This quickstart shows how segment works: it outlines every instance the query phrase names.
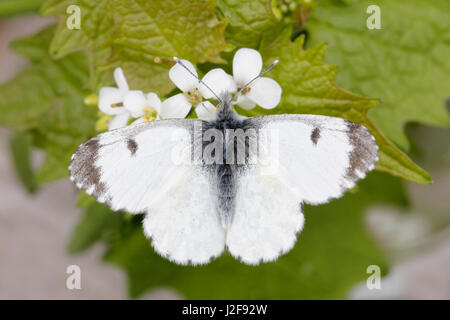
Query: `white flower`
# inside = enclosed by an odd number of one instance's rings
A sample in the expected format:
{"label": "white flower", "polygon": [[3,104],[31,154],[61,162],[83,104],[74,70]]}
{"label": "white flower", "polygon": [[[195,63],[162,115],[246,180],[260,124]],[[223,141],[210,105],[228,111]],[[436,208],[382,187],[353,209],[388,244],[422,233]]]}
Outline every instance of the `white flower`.
{"label": "white flower", "polygon": [[128,110],[133,110],[132,117],[139,118],[132,123],[134,124],[152,121],[161,119],[160,115],[162,106],[161,100],[159,98],[156,93],[148,93],[147,95],[139,94],[127,96],[126,100],[125,105],[128,106]]}
{"label": "white flower", "polygon": [[139,118],[141,122],[164,119],[182,118],[186,117],[190,109],[180,108],[179,105],[182,104],[182,100],[176,95],[167,99],[162,103],[156,93],[149,93],[145,95],[141,92],[131,92],[126,97],[124,103],[125,108],[129,111],[134,118]]}
{"label": "white flower", "polygon": [[147,95],[143,95],[136,98],[133,105],[144,106],[139,110],[142,110],[133,117],[139,117],[133,124],[146,122],[155,120],[175,118],[185,118],[187,114],[186,111],[179,108],[174,107],[176,101],[170,98],[162,102],[159,98],[156,93],[148,93]]}
{"label": "white flower", "polygon": [[[202,82],[206,84],[209,88],[204,85],[200,83],[198,89],[203,97],[207,99],[218,98],[213,94],[216,93],[220,97],[223,93],[227,92],[231,94],[236,93],[237,89],[236,85],[232,77],[223,70],[219,68],[208,71],[202,79]],[[209,101],[205,101],[197,105],[195,109],[197,115],[200,119],[209,121],[215,119],[218,111],[216,107]]]}
{"label": "white flower", "polygon": [[111,130],[126,126],[131,118],[139,118],[135,123],[150,121],[157,119],[180,118],[185,118],[190,108],[187,110],[179,107],[179,99],[174,96],[162,102],[155,93],[151,93],[145,94],[141,91],[135,90],[130,90],[123,72],[121,68],[114,69],[114,77],[117,87],[105,87],[100,90],[98,102],[99,109],[106,114],[115,116],[108,123],[108,129]]}
{"label": "white flower", "polygon": [[102,87],[99,93],[98,104],[100,111],[107,115],[114,115],[115,117],[110,120],[108,124],[109,130],[121,127],[126,125],[130,117],[129,112],[124,108],[123,103],[126,96],[130,91],[125,77],[121,68],[116,68],[114,71],[114,77],[117,87]]}
{"label": "white flower", "polygon": [[180,60],[169,70],[169,76],[172,81],[182,92],[171,97],[162,102],[155,93],[144,94],[141,90],[130,90],[125,77],[121,68],[114,69],[114,77],[117,87],[105,87],[100,90],[99,97],[99,108],[104,114],[115,116],[108,123],[109,130],[119,128],[127,125],[132,117],[136,119],[133,123],[137,123],[159,119],[180,118],[185,118],[193,105],[199,119],[212,120],[216,117],[218,110],[211,102],[202,100],[207,99],[219,98],[226,92],[234,95],[234,103],[238,104],[245,109],[250,109],[258,105],[267,109],[273,109],[281,100],[281,87],[272,79],[264,77],[258,77],[261,73],[263,64],[261,55],[258,51],[247,48],[242,48],[237,51],[233,59],[233,77],[220,68],[208,71],[200,83],[194,65],[186,60]]}
{"label": "white flower", "polygon": [[211,90],[220,95],[223,91],[236,92],[237,88],[231,76],[227,74],[223,70],[219,68],[211,70],[204,76],[202,80],[210,89],[209,89],[199,82],[197,73],[192,63],[186,60],[179,60],[189,71],[186,70],[180,63],[176,63],[169,71],[169,76],[172,81],[183,93],[178,94],[166,100],[170,100],[177,105],[179,109],[190,110],[191,106],[194,105],[198,118],[205,120],[213,120],[217,112],[217,108],[209,101],[203,101],[203,98],[208,99],[217,98],[211,91]]}
{"label": "white flower", "polygon": [[[236,103],[241,107],[248,110],[253,108],[258,105],[266,109],[271,109],[277,106],[281,99],[281,94],[282,90],[278,83],[274,80],[266,77],[259,77],[246,88],[241,93]],[[233,57],[233,78],[238,88],[242,88],[261,73],[263,64],[262,58],[259,52],[253,49],[245,48],[240,48]]]}
{"label": "white flower", "polygon": [[[192,63],[186,60],[179,60],[183,65],[177,63],[171,68],[169,72],[169,76],[172,81],[182,92],[171,97],[166,100],[168,104],[179,110],[181,110],[188,114],[193,104],[195,106],[202,102],[202,96],[199,89],[199,82],[197,78],[197,72],[195,68]],[[185,67],[189,69],[189,71],[186,70]]]}
{"label": "white flower", "polygon": [[[98,104],[100,111],[107,115],[113,115],[114,117],[108,123],[108,129],[111,130],[126,126],[132,116],[137,117],[143,115],[142,110],[139,111],[139,107],[135,104],[137,99],[138,101],[140,97],[145,95],[141,92],[143,91],[130,90],[122,69],[117,67],[114,71],[114,77],[117,87],[102,87],[99,93]],[[140,109],[143,109],[142,105]]]}
{"label": "white flower", "polygon": [[[251,109],[258,105],[266,109],[271,109],[277,106],[280,102],[282,89],[275,80],[265,77],[254,78],[259,76],[262,70],[263,62],[260,53],[254,49],[242,48],[237,51],[233,59],[233,77],[226,73],[221,69],[214,69],[208,72],[202,80],[213,91],[220,96],[222,92],[226,91],[232,94],[236,94],[238,89],[245,88],[236,95],[237,100],[234,102],[244,109]],[[214,119],[217,111],[215,107],[209,103],[206,106],[204,102],[196,107],[196,111],[199,118],[206,120]],[[198,81],[193,81],[192,86],[197,85],[201,95],[207,99],[215,97],[202,83],[198,85]],[[192,65],[192,70],[195,71]]]}

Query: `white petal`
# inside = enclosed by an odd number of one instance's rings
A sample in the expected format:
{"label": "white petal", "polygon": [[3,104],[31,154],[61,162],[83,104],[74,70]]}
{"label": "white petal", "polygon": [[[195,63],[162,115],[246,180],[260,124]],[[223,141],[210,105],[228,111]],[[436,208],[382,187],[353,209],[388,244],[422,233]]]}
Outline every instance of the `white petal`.
{"label": "white petal", "polygon": [[108,122],[108,129],[111,130],[112,130],[127,126],[128,122],[128,121],[130,117],[129,113],[125,112],[121,114],[116,116]]}
{"label": "white petal", "polygon": [[136,91],[138,90],[134,91],[129,91],[127,95],[125,96],[124,101],[124,106],[127,111],[135,118],[137,118],[143,115],[144,113],[143,108],[145,108],[149,107],[149,103],[142,91]]}
{"label": "white petal", "polygon": [[[227,74],[223,69],[217,68],[208,72],[202,79],[205,84],[220,97],[225,92],[233,93],[237,91],[236,85],[231,75]],[[198,88],[202,96],[207,99],[215,98],[215,96],[205,85],[199,84]]]}
{"label": "white petal", "polygon": [[211,121],[216,119],[217,113],[217,108],[210,102],[208,100],[197,105],[195,109],[198,118],[207,121]]}
{"label": "white petal", "polygon": [[[178,62],[169,70],[169,76],[172,81],[181,91],[186,92],[191,91],[197,87],[198,83],[198,79],[192,75],[182,66]],[[193,74],[197,75],[196,69],[192,63],[186,60],[180,60]]]}
{"label": "white petal", "polygon": [[155,109],[155,110],[159,115],[161,108],[161,101],[156,93],[151,92],[146,95],[149,106]]}
{"label": "white petal", "polygon": [[116,83],[118,87],[122,92],[124,91],[128,91],[129,89],[125,76],[122,69],[119,67],[114,70],[114,78]]}
{"label": "white petal", "polygon": [[261,77],[254,82],[251,86],[250,92],[246,93],[246,96],[260,106],[266,109],[271,109],[277,106],[281,100],[281,96],[282,90],[278,83],[274,80],[269,78]]}
{"label": "white petal", "polygon": [[116,88],[110,87],[102,87],[99,93],[98,104],[100,111],[106,114],[111,115],[115,115],[120,114],[124,112],[124,107],[111,107],[111,105],[123,102],[123,96],[120,90]]}
{"label": "white petal", "polygon": [[254,78],[259,75],[262,69],[263,63],[262,58],[260,54],[257,50],[246,48],[240,48],[235,54],[233,60],[233,76],[238,86],[242,86],[246,84]]}
{"label": "white petal", "polygon": [[162,119],[179,118],[185,118],[191,109],[191,105],[186,97],[181,93],[179,93],[167,99],[161,104],[161,108],[160,115]]}
{"label": "white petal", "polygon": [[245,95],[240,95],[237,100],[236,103],[238,105],[243,109],[248,110],[253,109],[256,105],[256,103],[251,100]]}

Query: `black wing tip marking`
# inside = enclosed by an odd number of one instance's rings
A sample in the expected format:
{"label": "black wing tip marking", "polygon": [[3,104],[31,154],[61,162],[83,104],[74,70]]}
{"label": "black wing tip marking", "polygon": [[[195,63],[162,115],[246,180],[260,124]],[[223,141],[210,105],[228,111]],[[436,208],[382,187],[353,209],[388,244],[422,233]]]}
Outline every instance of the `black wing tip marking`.
{"label": "black wing tip marking", "polygon": [[70,180],[76,184],[77,188],[82,189],[88,194],[95,197],[98,201],[109,205],[110,201],[108,198],[103,199],[102,197],[105,193],[106,189],[106,185],[101,180],[101,169],[95,165],[98,155],[98,151],[101,146],[99,137],[94,137],[78,147],[77,151],[73,154],[69,168],[70,176]]}
{"label": "black wing tip marking", "polygon": [[366,173],[374,169],[375,165],[378,160],[379,150],[375,139],[367,128],[362,125],[346,120],[345,119],[349,141],[353,147],[353,148],[349,156],[349,166],[346,173],[346,179],[347,179],[354,183],[359,180],[365,177]]}

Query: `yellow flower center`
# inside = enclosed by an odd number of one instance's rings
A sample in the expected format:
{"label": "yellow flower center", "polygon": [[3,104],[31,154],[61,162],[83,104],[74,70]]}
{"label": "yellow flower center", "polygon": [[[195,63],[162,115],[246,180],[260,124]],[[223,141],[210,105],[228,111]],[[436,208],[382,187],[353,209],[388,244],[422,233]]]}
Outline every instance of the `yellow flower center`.
{"label": "yellow flower center", "polygon": [[198,89],[194,89],[193,91],[189,92],[184,92],[183,95],[188,99],[189,103],[195,106],[196,105],[200,102],[202,101],[202,97]]}
{"label": "yellow flower center", "polygon": [[144,122],[148,122],[156,120],[157,112],[154,108],[150,107],[148,108],[143,108],[142,111],[144,112],[143,119],[144,117]]}

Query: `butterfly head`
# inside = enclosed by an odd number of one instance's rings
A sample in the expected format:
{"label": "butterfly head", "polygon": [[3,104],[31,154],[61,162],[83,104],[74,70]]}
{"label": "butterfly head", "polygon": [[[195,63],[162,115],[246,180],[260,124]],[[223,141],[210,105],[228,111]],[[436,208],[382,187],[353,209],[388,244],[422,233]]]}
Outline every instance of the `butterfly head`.
{"label": "butterfly head", "polygon": [[234,99],[233,95],[229,92],[223,92],[218,95],[219,99],[219,103],[217,106],[218,111],[216,121],[226,120],[230,120],[236,118],[236,112],[233,107],[233,99]]}
{"label": "butterfly head", "polygon": [[226,91],[219,94],[220,101],[219,99],[219,106],[220,108],[224,108],[226,106],[231,106],[233,101],[233,95],[229,92]]}

